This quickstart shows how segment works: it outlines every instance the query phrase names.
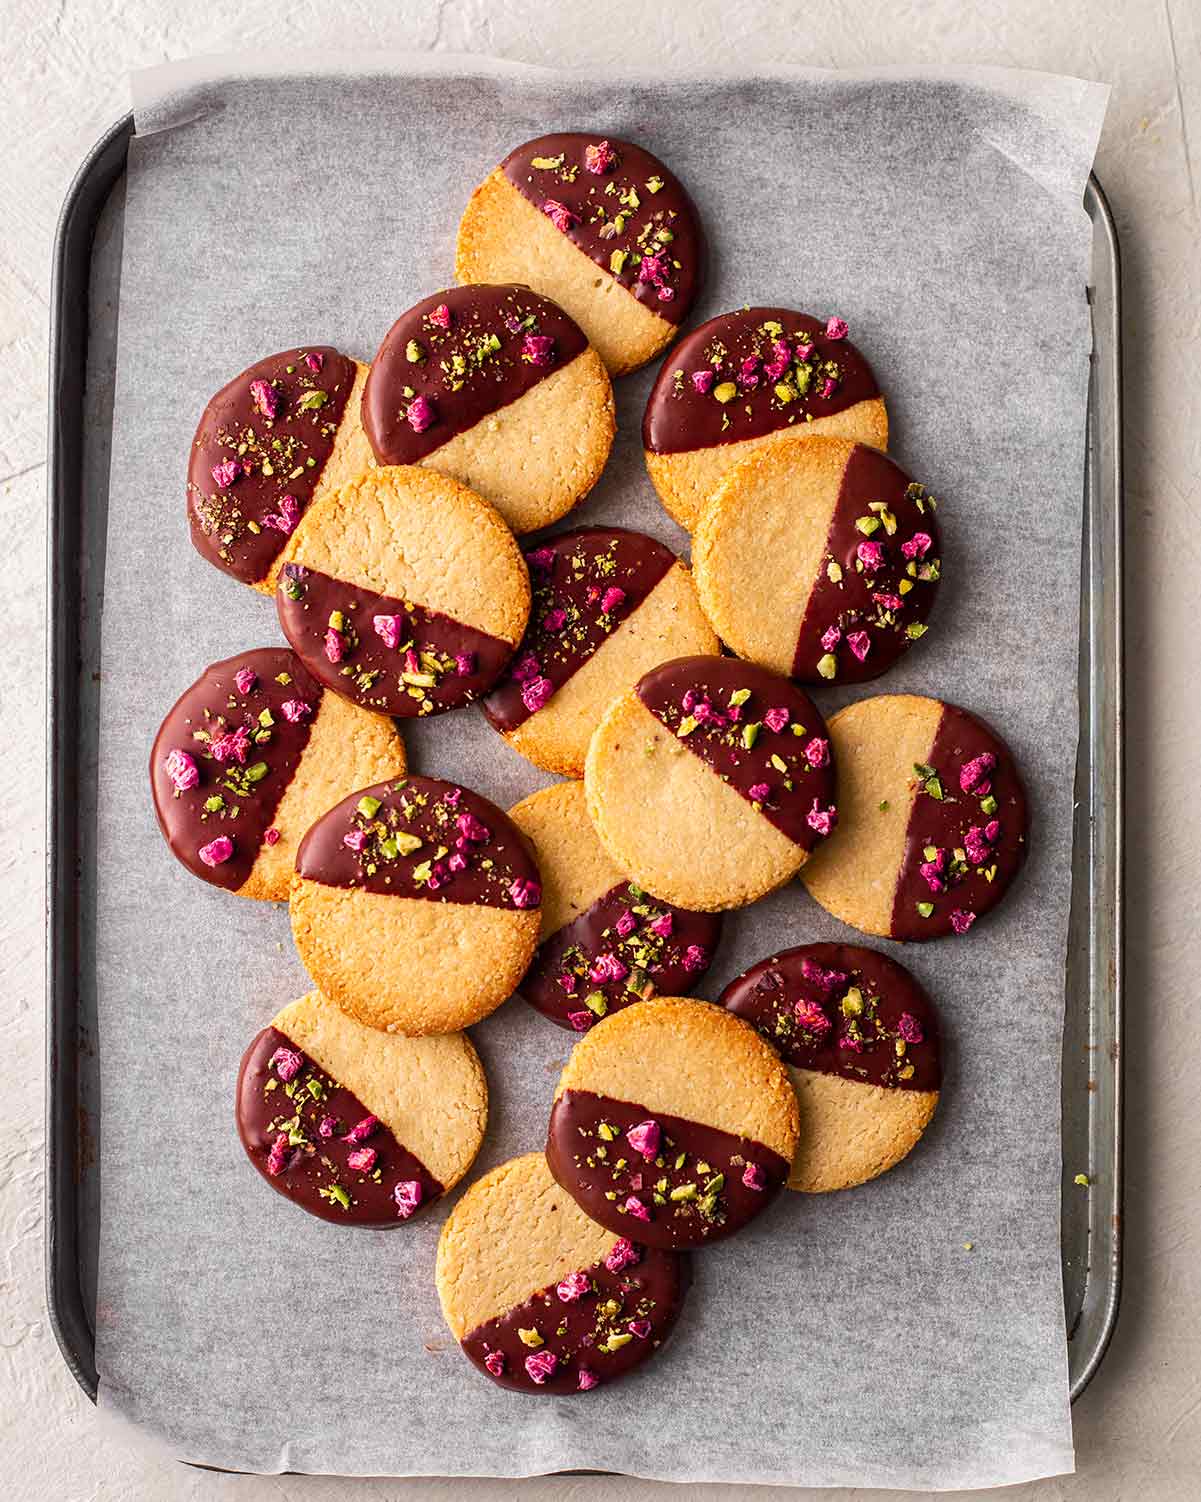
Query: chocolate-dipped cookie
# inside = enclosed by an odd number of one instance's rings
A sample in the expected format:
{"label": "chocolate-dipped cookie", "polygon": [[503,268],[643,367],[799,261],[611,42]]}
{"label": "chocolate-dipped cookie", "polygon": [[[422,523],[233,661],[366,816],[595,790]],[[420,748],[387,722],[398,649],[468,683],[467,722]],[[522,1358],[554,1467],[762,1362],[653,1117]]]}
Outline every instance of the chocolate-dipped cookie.
{"label": "chocolate-dipped cookie", "polygon": [[167,713],[157,734],[150,757],[151,790],[159,826],[173,854],[199,878],[249,898],[286,900],[297,849],[306,829],[351,787],[405,773],[404,744],[390,719],[360,710],[323,689],[294,653],[285,648],[261,648],[212,664]]}
{"label": "chocolate-dipped cookie", "polygon": [[201,416],[192,445],[187,482],[187,506],[193,544],[207,560],[235,578],[270,594],[274,588],[281,554],[299,519],[316,499],[352,478],[369,465],[372,456],[360,421],[360,399],[368,368],[329,346],[305,346],[262,359],[218,391]]}
{"label": "chocolate-dipped cookie", "polygon": [[371,367],[363,395],[362,422],[376,459],[382,465],[423,465],[456,479],[493,504],[515,534],[536,530],[557,521],[587,494],[601,474],[615,434],[612,388],[603,363],[578,326],[560,307],[526,287],[477,285],[439,291],[402,314],[386,336]]}
{"label": "chocolate-dipped cookie", "polygon": [[483,1139],[487,1118],[487,1083],[475,1049],[463,1033],[413,1039],[382,1033],[353,1020],[317,991],[283,1008],[250,1043],[241,1063],[236,1094],[236,1125],[252,1164],[276,1190],[308,1212],[339,1224],[385,1227],[401,1224],[455,1186],[471,1166]]}
{"label": "chocolate-dipped cookie", "polygon": [[276,595],[280,625],[293,648],[319,682],[364,708],[404,718],[435,714],[467,704],[491,687],[508,662],[527,622],[530,595],[527,568],[514,538],[494,508],[457,481],[418,466],[372,469],[312,505],[289,541]]}
{"label": "chocolate-dipped cookie", "polygon": [[562,305],[583,329],[613,376],[629,372],[648,362],[675,337],[704,279],[706,251],[697,211],[679,179],[656,158],[634,143],[599,134],[567,133],[541,136],[513,150],[473,193],[459,226],[455,272],[461,283],[525,283]]}
{"label": "chocolate-dipped cookie", "polygon": [[446,1220],[438,1243],[436,1284],[445,1320],[470,1362],[500,1385],[515,1391],[565,1395],[608,1385],[655,1355],[673,1327],[690,1282],[689,1258],[611,1233],[584,1214],[552,1178],[542,1153],[531,1153],[499,1165],[470,1186]]}
{"label": "chocolate-dipped cookie", "polygon": [[582,774],[589,738],[610,703],[654,665],[681,655],[719,652],[719,643],[700,606],[690,571],[667,547],[645,534],[617,528],[578,528],[526,550],[533,596],[528,628],[504,676],[483,701],[490,724],[522,755],[544,769],[575,778]]}
{"label": "chocolate-dipped cookie", "polygon": [[770,445],[751,454],[725,477],[702,511],[694,538],[693,563],[701,603],[723,641],[739,655],[804,683],[865,681],[883,674],[925,632],[941,571],[941,550],[933,497],[881,452],[846,439],[815,436],[803,444]]}
{"label": "chocolate-dipped cookie", "polygon": [[801,876],[812,897],[835,916],[869,934],[903,940],[926,940],[950,934],[963,935],[1001,900],[1024,861],[1027,849],[1028,817],[1026,795],[1012,751],[988,725],[964,709],[931,698],[909,695],[880,695],[848,706],[830,718],[829,735],[839,765],[840,819],[836,836],[805,868]]}
{"label": "chocolate-dipped cookie", "polygon": [[745,906],[792,878],[837,823],[834,764],[825,724],[815,706],[796,685],[752,664],[724,657],[690,657],[668,662],[650,672],[611,705],[590,743],[584,774],[588,811],[600,840],[616,864],[639,885],[666,901],[703,912]]}
{"label": "chocolate-dipped cookie", "polygon": [[868,362],[847,337],[847,323],[836,316],[824,321],[788,309],[755,307],[720,315],[692,331],[664,362],[650,394],[643,421],[643,442],[649,475],[666,509],[684,528],[693,528],[706,501],[729,471],[758,447],[819,433],[840,436],[884,450],[889,432],[885,405]]}
{"label": "chocolate-dipped cookie", "polygon": [[290,897],[292,930],[299,954],[315,984],[348,1013],[371,1027],[412,1035],[457,1031],[485,1017],[510,995],[532,958],[539,930],[541,886],[537,867],[514,824],[492,803],[464,787],[416,775],[368,787],[347,797],[314,824],[300,845]]}
{"label": "chocolate-dipped cookie", "polygon": [[891,1169],[913,1149],[936,1111],[942,1082],[938,1014],[924,991],[906,969],[877,951],[857,946],[822,943],[785,950],[754,965],[727,986],[719,1002],[751,1024],[783,1057],[797,1093],[800,1110],[800,1136],[787,1187],[804,1192],[823,1192],[859,1185]]}
{"label": "chocolate-dipped cookie", "polygon": [[657,993],[672,995],[686,991],[710,965],[721,932],[719,915],[687,911],[655,898],[623,876],[598,840],[587,816],[582,782],[568,780],[533,793],[508,812],[534,851],[543,883],[539,948],[518,992],[534,1008],[560,1026],[583,1032],[607,1015]]}
{"label": "chocolate-dipped cookie", "polygon": [[658,996],[605,1019],[578,1042],[560,1078],[550,1116],[546,1154],[551,1173],[590,1217],[609,1229],[656,1247],[679,1249],[704,1246],[736,1233],[767,1206],[786,1180],[798,1141],[798,1105],[783,1063],[750,1026],[712,1003]]}

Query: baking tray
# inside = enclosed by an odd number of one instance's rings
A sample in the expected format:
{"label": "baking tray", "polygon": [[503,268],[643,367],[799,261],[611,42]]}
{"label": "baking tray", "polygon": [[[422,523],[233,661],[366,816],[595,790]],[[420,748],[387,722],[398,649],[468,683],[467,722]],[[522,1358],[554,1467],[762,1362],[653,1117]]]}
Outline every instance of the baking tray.
{"label": "baking tray", "polygon": [[[50,1321],[65,1360],[86,1395],[96,1398],[95,1331],[101,1112],[95,1016],[96,773],[104,562],[126,158],[135,126],[129,114],[106,133],[79,168],[63,206],[55,240],[52,283],[48,457],[47,1071],[46,1282]],[[1071,1397],[1079,1397],[1104,1356],[1116,1322],[1120,1295],[1122,1240],[1123,641],[1122,636],[1123,480],[1119,248],[1114,223],[1100,184],[1092,177],[1084,201],[1094,229],[1090,300],[1093,336],[1085,457],[1079,688],[1080,720],[1063,1052],[1061,1237]]]}

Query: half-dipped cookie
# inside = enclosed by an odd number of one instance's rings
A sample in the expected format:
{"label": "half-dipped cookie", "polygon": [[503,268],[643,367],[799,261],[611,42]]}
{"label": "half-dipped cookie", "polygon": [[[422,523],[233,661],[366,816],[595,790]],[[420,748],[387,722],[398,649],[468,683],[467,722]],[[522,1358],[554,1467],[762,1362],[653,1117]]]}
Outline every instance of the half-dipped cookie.
{"label": "half-dipped cookie", "polygon": [[941,1083],[940,1041],[937,1011],[908,970],[873,949],[839,944],[813,944],[783,951],[753,966],[725,987],[720,1003],[753,1025],[782,1055],[796,1089],[800,1110],[800,1136],[787,1187],[804,1192],[821,1192],[859,1185],[891,1169],[914,1148],[937,1108]]}
{"label": "half-dipped cookie", "polygon": [[329,346],[303,346],[260,360],[217,392],[201,416],[192,445],[187,482],[188,517],[194,546],[207,560],[235,578],[271,594],[287,539],[312,502],[365,469],[372,459],[360,420],[360,399],[368,368]]}
{"label": "half-dipped cookie", "polygon": [[564,1395],[609,1385],[657,1353],[673,1327],[690,1283],[689,1258],[608,1231],[584,1214],[552,1177],[543,1153],[531,1153],[499,1165],[470,1186],[446,1220],[439,1239],[435,1280],[445,1320],[471,1362],[501,1386],[517,1391]]}
{"label": "half-dipped cookie", "polygon": [[881,449],[887,447],[888,425],[884,401],[868,362],[848,338],[847,323],[836,316],[824,321],[789,309],[754,307],[723,314],[699,326],[681,342],[661,368],[649,397],[643,420],[643,442],[649,475],[666,509],[684,528],[693,529],[705,502],[728,472],[754,450],[775,441],[823,433],[844,437]]}
{"label": "half-dipped cookie", "polygon": [[378,784],[351,794],[312,825],[299,847],[290,897],[292,931],[300,957],[317,986],[349,1014],[372,1027],[415,1036],[461,1030],[486,1016],[511,994],[532,959],[539,931],[541,886],[537,867],[516,827],[500,809],[469,789],[432,778],[414,776]]}
{"label": "half-dipped cookie", "polygon": [[600,843],[587,816],[583,783],[568,780],[533,793],[508,812],[534,851],[543,883],[539,948],[518,990],[528,1003],[556,1024],[583,1033],[605,1016],[657,993],[671,995],[684,993],[709,966],[721,934],[719,915],[687,911],[653,897],[623,875]]}
{"label": "half-dipped cookie", "polygon": [[815,436],[803,444],[777,444],[758,449],[727,474],[702,511],[694,538],[693,565],[702,605],[723,641],[739,655],[805,683],[866,681],[882,674],[925,632],[941,573],[941,550],[933,497],[881,452],[846,439]]}
{"label": "half-dipped cookie", "polygon": [[612,389],[605,366],[576,323],[553,302],[523,286],[476,285],[440,291],[402,314],[384,339],[372,365],[363,394],[362,421],[376,459],[382,465],[423,465],[456,479],[492,503],[515,533],[529,532],[553,524],[583,498],[599,478],[616,433]]}
{"label": "half-dipped cookie", "polygon": [[514,537],[493,507],[455,480],[421,467],[403,466],[370,470],[312,505],[290,540],[276,595],[278,615],[285,636],[316,679],[361,707],[400,717],[426,716],[465,705],[486,691],[502,673],[526,625],[529,608],[529,574]]}
{"label": "half-dipped cookie", "polygon": [[704,1246],[734,1234],[761,1212],[784,1184],[797,1147],[799,1120],[796,1095],[781,1060],[748,1024],[708,1002],[657,997],[607,1018],[578,1042],[558,1083],[550,1118],[546,1154],[551,1173],[590,1217],[609,1229],[652,1246],[679,1249]]}
{"label": "half-dipped cookie", "polygon": [[589,740],[608,704],[654,665],[681,655],[718,652],[719,643],[700,606],[690,571],[667,547],[645,534],[617,528],[581,528],[559,535],[526,552],[533,595],[527,631],[504,676],[483,701],[488,720],[518,752],[545,770],[576,777],[581,776]]}
{"label": "half-dipped cookie", "polygon": [[1026,858],[1028,827],[1026,795],[1013,753],[996,732],[968,711],[935,699],[910,695],[881,695],[848,706],[830,718],[829,735],[838,762],[841,817],[837,834],[801,873],[810,894],[833,915],[867,933],[902,940],[922,940],[966,932],[1002,899]]}
{"label": "half-dipped cookie", "polygon": [[326,691],[287,647],[250,650],[210,666],[168,712],[156,736],[150,759],[151,790],[159,826],[173,854],[199,878],[247,897],[275,900],[287,899],[297,847],[309,826],[352,787],[405,773],[404,743],[390,719],[365,712]]}
{"label": "half-dipped cookie", "polygon": [[655,667],[609,707],[589,746],[584,777],[588,812],[602,844],[618,867],[659,899],[703,912],[745,906],[794,877],[837,823],[834,762],[824,721],[812,702],[795,684],[750,663],[723,657],[688,657]]}
{"label": "half-dipped cookie", "polygon": [[341,1224],[386,1228],[403,1223],[456,1185],[471,1166],[483,1139],[487,1118],[487,1084],[471,1041],[460,1032],[426,1039],[385,1034],[354,1021],[317,991],[283,1008],[252,1041],[243,1058],[237,1084],[236,1121],[242,1143],[253,1165],[276,1190],[313,1215]]}
{"label": "half-dipped cookie", "polygon": [[648,362],[675,337],[703,281],[707,253],[696,209],[679,179],[659,160],[634,143],[598,134],[566,133],[539,137],[513,150],[473,193],[459,226],[455,272],[461,283],[525,283],[562,305],[583,329],[613,376],[629,372]]}

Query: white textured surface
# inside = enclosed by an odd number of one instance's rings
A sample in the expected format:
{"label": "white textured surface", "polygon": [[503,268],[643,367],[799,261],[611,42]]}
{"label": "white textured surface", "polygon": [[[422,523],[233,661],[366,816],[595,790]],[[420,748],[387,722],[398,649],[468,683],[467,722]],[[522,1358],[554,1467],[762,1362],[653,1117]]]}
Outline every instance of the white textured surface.
{"label": "white textured surface", "polygon": [[[1193,0],[1003,1],[993,4],[794,3],[584,6],[467,0],[383,7],[365,0],[247,9],[230,0],[178,8],[148,0],[49,6],[42,0],[0,0],[0,43],[8,121],[0,147],[7,224],[0,251],[0,335],[6,360],[6,398],[0,418],[0,501],[7,539],[3,561],[7,651],[0,666],[0,750],[10,771],[0,827],[0,959],[4,979],[0,1047],[9,1085],[0,1100],[0,1482],[6,1496],[52,1502],[80,1499],[271,1498],[324,1499],[669,1497],[671,1487],[593,1479],[549,1479],[540,1483],[341,1482],[314,1478],[226,1478],[188,1471],[145,1453],[134,1439],[102,1432],[55,1351],[42,1299],[42,787],[35,775],[45,723],[41,689],[45,361],[50,241],[69,175],[102,128],[125,109],[125,69],[199,52],[273,42],[389,45],[489,52],[529,62],[672,65],[783,60],[834,67],[890,62],[978,61],[1075,73],[1115,85],[1097,170],[1114,206],[1125,258],[1128,504],[1129,926],[1127,1277],[1120,1328],[1101,1372],[1076,1410],[1078,1475],[1004,1494],[1079,1499],[1195,1499],[1201,1470],[1201,1284],[1197,1084],[1201,1043],[1194,1012],[1201,943],[1201,862],[1195,786],[1201,718],[1190,653],[1201,552],[1201,380],[1198,375],[1201,286],[1197,177],[1201,170],[1201,23]],[[764,1492],[690,1487],[697,1497],[764,1496]]]}

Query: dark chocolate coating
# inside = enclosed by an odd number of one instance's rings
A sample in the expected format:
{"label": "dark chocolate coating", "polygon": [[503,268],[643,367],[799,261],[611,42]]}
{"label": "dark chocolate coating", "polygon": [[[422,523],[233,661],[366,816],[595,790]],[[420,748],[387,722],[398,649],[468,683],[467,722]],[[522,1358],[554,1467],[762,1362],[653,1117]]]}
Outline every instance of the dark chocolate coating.
{"label": "dark chocolate coating", "polygon": [[[575,246],[653,312],[669,323],[681,324],[704,281],[707,254],[703,232],[694,204],[677,177],[656,158],[635,144],[599,134],[565,133],[542,136],[515,149],[500,165],[505,177],[523,196],[544,212],[546,204],[563,206],[572,218],[563,231]],[[586,167],[586,147],[606,142],[617,156],[610,170],[597,174]],[[655,256],[656,277],[648,279],[642,265],[645,257]],[[534,167],[534,159],[550,163],[561,157],[559,165]],[[671,235],[667,242],[656,239],[660,233]]]}
{"label": "dark chocolate coating", "polygon": [[[826,324],[813,317],[786,309],[755,307],[719,315],[690,332],[668,355],[650,392],[643,420],[643,448],[658,454],[685,452],[758,437],[834,414],[880,394],[873,372],[860,351],[845,338],[834,340],[825,335]],[[788,345],[788,368],[777,376],[763,369],[781,356],[775,345],[781,340]],[[691,380],[694,372],[712,370],[715,374],[708,391],[698,391]],[[738,393],[724,403],[713,393],[727,383],[734,383]],[[753,382],[742,371],[746,360],[759,361]],[[804,346],[813,346],[805,362],[798,361],[797,350]],[[793,394],[786,400],[776,393],[777,384],[790,388]],[[827,378],[835,383],[828,395],[822,394]],[[809,376],[799,374],[802,362]]]}
{"label": "dark chocolate coating", "polygon": [[[532,606],[526,633],[513,656],[509,673],[488,695],[482,705],[490,723],[500,732],[515,730],[531,716],[528,686],[547,679],[556,691],[593,655],[606,639],[640,605],[677,560],[668,548],[645,534],[618,528],[576,528],[525,550],[531,580]],[[607,590],[621,589],[624,599],[603,610]],[[563,611],[564,624],[552,630],[546,620],[556,621],[555,611]]]}
{"label": "dark chocolate coating", "polygon": [[[236,1121],[240,1138],[253,1165],[274,1189],[313,1215],[337,1223],[384,1229],[403,1223],[392,1192],[398,1183],[416,1181],[421,1187],[420,1209],[443,1194],[443,1186],[382,1122],[359,1143],[346,1143],[346,1133],[373,1113],[353,1093],[319,1069],[312,1059],[276,1028],[270,1025],[257,1035],[244,1054],[237,1082]],[[301,1054],[302,1066],[290,1082],[283,1081],[270,1063],[279,1047]],[[267,1166],[274,1141],[290,1126],[293,1139],[283,1171],[274,1175]],[[348,1155],[362,1147],[373,1148],[378,1156],[369,1174],[348,1166]],[[330,1135],[323,1136],[318,1127],[325,1118],[332,1118]],[[350,1200],[346,1207],[330,1192],[337,1186]]]}
{"label": "dark chocolate coating", "polygon": [[905,968],[877,951],[859,946],[822,942],[789,949],[758,962],[730,983],[719,998],[720,1004],[752,1024],[790,1065],[873,1085],[919,1091],[938,1091],[941,1081],[939,1018],[928,996]]}
{"label": "dark chocolate coating", "polygon": [[[556,1098],[550,1114],[546,1155],[553,1176],[591,1218],[616,1233],[655,1247],[677,1250],[704,1246],[734,1234],[770,1203],[787,1178],[789,1163],[772,1149],[752,1139],[731,1134],[690,1119],[653,1111],[640,1104],[569,1088]],[[658,1156],[648,1161],[626,1141],[626,1132],[650,1119],[658,1123],[662,1134]],[[755,1190],[742,1182],[749,1164],[763,1170],[764,1188]],[[651,1216],[646,1222],[622,1208],[631,1197],[639,1201]],[[694,1192],[687,1198],[671,1199],[672,1190],[685,1190],[690,1184]],[[616,1130],[610,1141],[597,1132],[602,1122]]]}
{"label": "dark chocolate coating", "polygon": [[[194,874],[215,885],[237,891],[249,877],[281,799],[300,762],[324,693],[294,653],[285,648],[254,649],[212,665],[177,701],[165,717],[155,739],[150,758],[151,787],[159,826],[173,854]],[[200,778],[195,787],[178,793],[164,763],[178,749],[193,759]],[[242,759],[231,753],[223,763],[213,757],[210,747],[224,736],[234,736],[241,727],[246,731]],[[223,863],[211,867],[201,860],[198,851],[224,835],[233,841],[233,854]],[[234,675],[242,668],[253,670],[257,680],[247,694],[238,692]],[[310,710],[295,722],[288,719],[281,708],[285,702],[304,703]],[[203,805],[220,796],[222,808],[209,812]]]}
{"label": "dark chocolate coating", "polygon": [[[833,809],[836,787],[834,766],[825,721],[807,695],[790,681],[748,662],[728,657],[694,656],[674,660],[650,671],[637,683],[635,693],[649,711],[676,734],[696,713],[684,708],[685,696],[690,692],[711,703],[712,717],[694,726],[681,742],[759,810],[767,820],[803,850],[812,850],[823,836],[809,820]],[[780,731],[772,731],[762,718],[767,710],[786,708],[790,722]],[[811,765],[805,752],[815,738],[825,744],[826,765]],[[731,694],[749,689],[749,697],[737,709],[737,719],[729,719]],[[742,737],[751,723],[760,726],[750,749]],[[752,799],[751,788],[768,787],[766,799]],[[785,765],[782,770],[771,763],[774,756]]]}
{"label": "dark chocolate coating", "polygon": [[[193,544],[210,562],[243,582],[253,584],[266,578],[296,522],[307,508],[329,456],[355,380],[356,363],[330,346],[306,346],[262,359],[222,388],[210,401],[201,418],[192,444],[187,483],[188,512]],[[269,418],[255,400],[252,383],[266,381],[279,405],[275,418]],[[216,482],[212,469],[232,460],[239,466],[237,476],[225,487]],[[295,516],[286,528],[271,525],[271,518],[282,518],[281,499],[287,495],[295,501]],[[305,357],[320,361],[320,369],[310,369]]]}

